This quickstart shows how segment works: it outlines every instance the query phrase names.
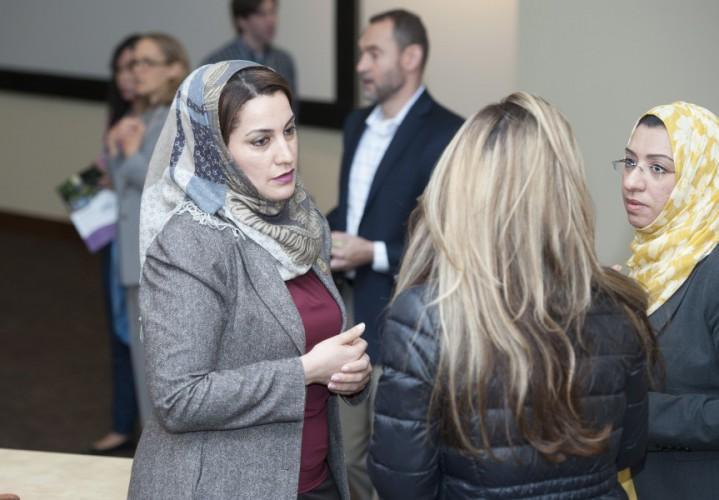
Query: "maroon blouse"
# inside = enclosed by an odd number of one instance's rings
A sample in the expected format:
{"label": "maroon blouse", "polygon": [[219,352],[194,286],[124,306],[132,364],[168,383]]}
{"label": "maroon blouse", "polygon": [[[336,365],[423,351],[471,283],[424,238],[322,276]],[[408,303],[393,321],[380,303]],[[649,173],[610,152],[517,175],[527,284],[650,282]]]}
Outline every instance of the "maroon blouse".
{"label": "maroon blouse", "polygon": [[[327,403],[330,393],[326,386],[321,384],[311,384],[306,387],[306,402],[302,437],[300,474],[297,494],[305,493],[316,488],[328,477],[329,471],[327,462],[328,450],[328,436]],[[342,325],[341,310],[332,296],[313,271],[304,274],[285,283],[301,317],[305,331],[306,343],[306,352],[310,351],[316,344],[340,332]]]}

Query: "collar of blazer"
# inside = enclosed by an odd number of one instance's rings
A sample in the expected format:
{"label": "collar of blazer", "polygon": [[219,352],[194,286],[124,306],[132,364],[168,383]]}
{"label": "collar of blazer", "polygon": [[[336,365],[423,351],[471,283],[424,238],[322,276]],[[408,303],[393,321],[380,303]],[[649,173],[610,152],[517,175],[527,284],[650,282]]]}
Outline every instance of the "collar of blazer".
{"label": "collar of blazer", "polygon": [[690,275],[678,290],[662,305],[650,316],[650,321],[658,336],[662,331],[673,318],[683,301],[689,289],[692,288],[694,282],[699,281],[699,286],[701,287],[702,280],[713,280],[719,268],[719,244],[706,257],[696,264]]}
{"label": "collar of blazer", "polygon": [[670,322],[681,305],[691,282],[691,276],[674,294],[671,298],[651,314],[650,318],[650,322],[654,330],[656,335],[660,335],[662,331]]}
{"label": "collar of blazer", "polygon": [[[305,354],[306,345],[305,330],[299,313],[286,286],[275,266],[275,261],[271,255],[261,247],[250,240],[246,239],[242,241],[240,254],[243,262],[243,266],[251,284],[257,295],[289,336],[300,354]],[[329,268],[327,250],[323,248],[320,256],[313,265],[312,269],[337,303],[341,310],[343,329],[346,325],[346,315],[342,300],[333,282]]]}
{"label": "collar of blazer", "polygon": [[[383,183],[385,178],[400,159],[402,155],[418,134],[419,130],[427,124],[425,117],[431,110],[434,102],[426,89],[419,97],[407,114],[397,130],[382,158],[374,176],[367,199],[365,207],[369,207]],[[363,127],[363,131],[366,127],[364,118],[361,123]],[[358,141],[362,134],[358,134]]]}

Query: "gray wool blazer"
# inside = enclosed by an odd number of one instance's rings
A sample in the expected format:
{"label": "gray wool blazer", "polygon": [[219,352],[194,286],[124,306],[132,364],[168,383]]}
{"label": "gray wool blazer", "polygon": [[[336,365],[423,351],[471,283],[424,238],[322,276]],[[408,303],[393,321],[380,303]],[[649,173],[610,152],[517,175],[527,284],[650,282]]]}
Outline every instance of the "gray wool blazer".
{"label": "gray wool blazer", "polygon": [[649,392],[649,449],[643,466],[633,471],[639,500],[713,500],[719,498],[719,247],[716,247],[707,257],[697,264],[689,277],[674,295],[649,317],[657,333],[659,346],[664,360],[665,382],[660,391]]}
{"label": "gray wool blazer", "polygon": [[[201,225],[186,214],[174,215],[149,248],[139,291],[146,356],[147,379],[154,412],[144,428],[134,459],[129,492],[130,499],[296,499],[306,390],[300,355],[306,351],[303,323],[270,254],[247,238],[237,237],[228,229],[220,230]],[[329,466],[343,499],[349,498],[341,439],[337,396],[328,399],[329,445]],[[330,245],[329,230],[325,222],[321,259],[312,268],[342,309],[343,325],[346,321],[343,303],[334,285],[328,266]],[[361,401],[367,390],[349,400]]]}
{"label": "gray wool blazer", "polygon": [[150,160],[170,108],[166,106],[160,106],[144,113],[141,118],[145,125],[145,132],[142,143],[138,151],[131,156],[125,157],[121,154],[109,159],[108,165],[114,189],[118,197],[118,210],[117,239],[119,251],[119,263],[121,284],[125,286],[137,286],[140,280],[139,233],[141,198]]}

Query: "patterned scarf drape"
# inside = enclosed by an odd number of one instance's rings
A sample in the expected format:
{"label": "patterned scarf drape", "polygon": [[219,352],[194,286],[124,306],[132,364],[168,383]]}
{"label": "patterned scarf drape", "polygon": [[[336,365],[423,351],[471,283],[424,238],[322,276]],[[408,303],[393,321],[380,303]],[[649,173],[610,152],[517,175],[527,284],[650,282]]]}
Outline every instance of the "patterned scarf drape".
{"label": "patterned scarf drape", "polygon": [[713,250],[719,241],[719,121],[716,115],[701,107],[685,102],[677,102],[672,104],[655,107],[644,114],[654,115],[662,120],[667,130],[672,148],[676,173],[676,184],[666,204],[655,220],[647,226],[636,230],[631,246],[632,256],[628,261],[629,275],[640,282],[649,292],[649,303],[648,314],[652,313],[668,300],[684,283],[696,265]]}
{"label": "patterned scarf drape", "polygon": [[320,252],[323,216],[314,205],[298,179],[294,195],[288,201],[274,202],[262,198],[253,185],[233,161],[221,135],[218,114],[219,97],[225,84],[238,70],[259,65],[246,61],[228,61],[217,64],[202,66],[188,76],[178,90],[151,160],[142,199],[140,231],[140,252],[143,265],[148,247],[174,213],[189,212],[198,223],[211,226],[219,230],[230,229],[254,241],[276,258],[278,269],[285,280],[306,273],[315,262]]}

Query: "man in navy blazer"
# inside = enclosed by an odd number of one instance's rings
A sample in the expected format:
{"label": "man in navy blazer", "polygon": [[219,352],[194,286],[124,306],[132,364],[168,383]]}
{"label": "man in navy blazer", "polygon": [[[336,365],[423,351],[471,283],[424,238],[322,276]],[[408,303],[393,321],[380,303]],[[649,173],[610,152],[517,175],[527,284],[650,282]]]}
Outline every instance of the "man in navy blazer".
{"label": "man in navy blazer", "polygon": [[[371,106],[353,111],[346,119],[343,130],[343,153],[340,178],[338,206],[328,214],[333,239],[331,268],[347,282],[345,297],[354,322],[366,322],[365,338],[373,364],[379,364],[381,318],[391,296],[404,248],[408,219],[427,183],[437,160],[463,121],[460,117],[438,104],[429,94],[422,82],[429,46],[426,31],[419,17],[405,10],[393,10],[373,16],[359,41],[359,60],[356,67],[365,96],[373,102]],[[371,498],[371,484],[366,473],[366,454],[372,418],[373,394],[364,407],[343,407],[343,429],[352,499]]]}

